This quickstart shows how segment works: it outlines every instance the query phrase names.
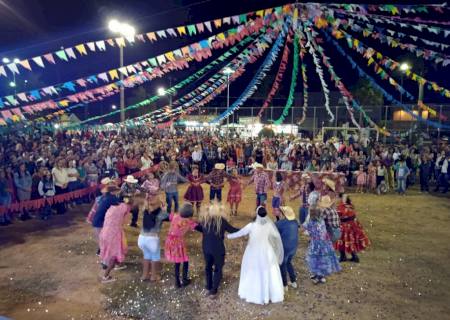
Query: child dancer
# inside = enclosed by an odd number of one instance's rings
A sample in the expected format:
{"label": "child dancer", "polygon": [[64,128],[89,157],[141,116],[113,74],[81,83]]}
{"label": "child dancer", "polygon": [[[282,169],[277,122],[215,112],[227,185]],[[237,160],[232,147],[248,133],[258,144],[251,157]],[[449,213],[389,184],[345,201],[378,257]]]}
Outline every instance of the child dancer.
{"label": "child dancer", "polygon": [[233,216],[237,216],[238,208],[242,198],[242,182],[239,176],[238,175],[237,169],[233,169],[232,171],[232,175],[228,179],[230,186],[230,188],[227,197],[227,201],[230,205],[231,211],[231,215]]}
{"label": "child dancer", "polygon": [[306,262],[309,270],[312,275],[311,278],[314,284],[325,283],[326,279],[325,277],[333,273],[338,272],[341,270],[338,259],[335,254],[331,240],[326,228],[325,223],[321,215],[320,210],[314,202],[309,209],[309,218],[303,225],[303,226],[309,235],[310,239],[309,246],[306,255]]}
{"label": "child dancer", "polygon": [[168,221],[169,216],[166,210],[165,204],[157,197],[151,197],[144,203],[143,224],[138,240],[138,246],[143,253],[143,272],[141,277],[141,281],[151,280],[152,281],[158,281],[161,279],[160,270],[160,240],[159,235],[163,221]]}
{"label": "child dancer", "polygon": [[368,180],[367,183],[368,190],[372,191],[373,193],[376,189],[377,185],[376,177],[377,179],[377,169],[375,165],[371,162],[368,166],[368,170],[367,168],[368,173],[367,180]]}
{"label": "child dancer", "polygon": [[340,252],[340,262],[347,261],[346,253],[353,255],[350,261],[357,263],[360,261],[357,253],[363,250],[369,246],[370,242],[364,231],[362,226],[356,217],[356,213],[349,197],[345,194],[341,196],[342,200],[337,209],[340,219],[341,237],[334,245],[335,249]]}
{"label": "child dancer", "polygon": [[[188,277],[189,259],[184,236],[189,230],[194,230],[197,225],[197,223],[190,218],[193,216],[193,207],[191,203],[184,203],[180,210],[180,214],[170,214],[169,218],[171,222],[165,244],[165,255],[168,261],[174,263],[175,279],[175,285],[178,289],[182,286],[186,286],[190,284],[190,280]],[[180,281],[180,265],[183,264],[183,268],[182,281]]]}
{"label": "child dancer", "polygon": [[356,193],[362,193],[366,190],[365,189],[367,182],[367,174],[364,169],[364,165],[360,165],[359,170],[355,172],[357,181],[357,186]]}
{"label": "child dancer", "polygon": [[190,184],[185,193],[184,199],[192,204],[196,209],[198,215],[200,211],[201,203],[204,199],[204,195],[203,190],[201,184],[203,181],[203,177],[199,174],[199,170],[197,165],[192,165],[192,174],[189,174],[187,178],[189,179]]}
{"label": "child dancer", "polygon": [[142,184],[140,188],[143,191],[147,194],[147,196],[149,199],[158,195],[160,184],[159,180],[156,178],[153,172],[149,172],[146,179]]}
{"label": "child dancer", "polygon": [[276,172],[275,177],[275,181],[273,184],[273,189],[274,191],[272,199],[272,209],[273,214],[276,218],[277,222],[280,218],[280,207],[283,202],[284,187],[283,178],[280,172]]}

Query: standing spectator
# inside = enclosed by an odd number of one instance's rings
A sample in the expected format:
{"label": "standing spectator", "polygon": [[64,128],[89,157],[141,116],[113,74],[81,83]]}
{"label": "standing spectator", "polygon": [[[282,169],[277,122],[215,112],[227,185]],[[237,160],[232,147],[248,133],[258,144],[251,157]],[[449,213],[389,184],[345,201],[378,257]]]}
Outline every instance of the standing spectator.
{"label": "standing spectator", "polygon": [[[43,176],[40,181],[38,185],[38,191],[40,196],[45,199],[48,197],[53,197],[55,194],[55,187],[52,176],[51,172],[47,169],[45,169]],[[51,214],[51,205],[45,200],[46,201],[44,207],[42,208],[41,215],[41,219],[46,220],[48,220]]]}
{"label": "standing spectator", "polygon": [[[14,173],[14,182],[16,187],[18,200],[21,201],[26,201],[31,199],[32,183],[32,179],[30,173],[26,169],[25,163],[21,163],[19,167],[18,171]],[[26,220],[31,219],[28,210],[24,208],[20,216],[21,220]]]}
{"label": "standing spectator", "polygon": [[[78,178],[79,178],[79,174],[77,168],[77,164],[76,160],[72,160],[70,161],[69,162],[69,166],[67,169],[68,180],[68,184],[67,191],[70,192],[80,189]],[[69,203],[69,208],[70,208],[74,207],[75,203],[76,202],[71,202],[73,203]]]}
{"label": "standing spectator", "polygon": [[442,193],[447,193],[448,191],[449,186],[448,179],[448,167],[450,160],[450,154],[449,152],[446,156],[441,159],[439,164],[440,170],[437,182],[436,190],[435,188],[434,192],[439,191],[440,187],[443,187]]}
{"label": "standing spectator", "polygon": [[263,165],[259,163],[254,164],[255,171],[252,176],[247,185],[250,185],[251,183],[255,183],[256,201],[256,207],[265,206],[267,199],[267,192],[269,187],[271,183],[268,173],[263,170],[264,169]]}
{"label": "standing spectator", "polygon": [[432,169],[431,163],[426,155],[422,155],[419,166],[420,189],[421,192],[429,192],[429,180]]}
{"label": "standing spectator", "polygon": [[406,180],[410,172],[410,171],[407,165],[403,156],[400,156],[399,161],[395,164],[394,168],[396,173],[397,185],[397,192],[402,195],[405,195],[406,189]]}
{"label": "standing spectator", "polygon": [[[0,168],[0,207],[8,208],[10,206],[11,202],[11,194],[9,189],[8,191],[8,182],[6,178],[5,168]],[[0,225],[7,225],[11,223],[12,221],[10,213],[9,214],[6,210],[2,213],[0,213]]]}
{"label": "standing spectator", "polygon": [[[68,177],[67,168],[65,168],[65,161],[64,159],[61,159],[57,160],[56,165],[52,170],[53,181],[55,185],[55,194],[58,195],[67,192],[68,183],[69,181]],[[66,212],[66,208],[64,203],[59,203],[55,205],[55,207],[58,215],[59,214],[63,214]]]}

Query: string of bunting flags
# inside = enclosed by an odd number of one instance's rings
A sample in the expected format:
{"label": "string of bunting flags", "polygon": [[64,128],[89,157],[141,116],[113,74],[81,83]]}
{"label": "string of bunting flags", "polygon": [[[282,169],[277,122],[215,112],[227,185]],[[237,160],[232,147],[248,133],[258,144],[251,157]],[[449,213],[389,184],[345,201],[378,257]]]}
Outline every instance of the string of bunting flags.
{"label": "string of bunting flags", "polygon": [[170,62],[178,66],[186,65],[185,63],[187,58],[200,60],[207,55],[211,55],[210,50],[216,49],[220,49],[241,40],[244,36],[258,32],[263,26],[267,25],[278,18],[276,13],[254,19],[247,22],[247,23],[236,28],[232,28],[196,42],[190,44],[141,61],[118,68],[116,68],[74,80],[42,88],[3,97],[0,97],[0,108],[7,106],[16,106],[22,103],[36,102],[48,97],[59,96],[62,91],[76,92],[79,87],[83,90],[90,84],[96,85],[101,80],[104,84],[119,79],[121,74],[126,77],[135,74],[142,73],[144,70],[150,73],[158,73],[161,67]]}
{"label": "string of bunting flags", "polygon": [[256,91],[257,87],[266,76],[266,72],[271,68],[278,56],[280,50],[290,26],[291,21],[291,17],[287,16],[286,20],[280,33],[274,43],[270,51],[266,57],[264,61],[255,74],[254,78],[250,82],[246,88],[237,100],[226,110],[211,121],[209,123],[220,123],[224,119],[228,117],[251,96]]}
{"label": "string of bunting flags", "polygon": [[61,61],[66,62],[77,59],[77,57],[82,57],[92,53],[105,52],[108,48],[119,47],[126,47],[127,43],[130,45],[136,42],[144,43],[148,41],[152,43],[163,39],[197,35],[207,31],[212,33],[214,29],[219,29],[225,25],[233,25],[245,24],[250,17],[262,17],[273,12],[281,13],[283,8],[280,6],[240,14],[192,24],[163,29],[156,31],[137,34],[131,37],[118,37],[101,40],[82,43],[66,48],[40,55],[14,62],[0,65],[0,76],[6,76],[16,74],[20,74],[20,70],[32,71],[32,67],[37,66],[44,69],[48,64],[53,65]]}
{"label": "string of bunting flags", "polygon": [[308,105],[308,92],[307,65],[306,65],[304,57],[307,52],[305,46],[305,40],[303,37],[299,39],[300,48],[301,70],[302,74],[303,90],[303,99],[302,116],[299,121],[297,125],[302,125],[306,118],[306,114]]}

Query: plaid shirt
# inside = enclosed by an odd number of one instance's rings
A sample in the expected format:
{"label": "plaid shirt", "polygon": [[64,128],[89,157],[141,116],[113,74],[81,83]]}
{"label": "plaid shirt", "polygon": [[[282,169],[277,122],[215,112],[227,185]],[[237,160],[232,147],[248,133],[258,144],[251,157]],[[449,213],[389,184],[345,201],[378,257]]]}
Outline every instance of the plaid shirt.
{"label": "plaid shirt", "polygon": [[255,190],[256,194],[262,194],[267,193],[267,191],[270,185],[270,179],[268,175],[265,171],[260,171],[262,172],[255,171],[249,183],[255,182]]}
{"label": "plaid shirt", "polygon": [[327,227],[338,228],[340,227],[340,221],[339,216],[335,208],[331,207],[327,208],[325,208],[321,210],[321,215],[324,220],[325,224]]}
{"label": "plaid shirt", "polygon": [[211,187],[216,189],[220,189],[222,188],[224,184],[224,179],[229,176],[228,175],[224,170],[220,170],[214,169],[206,178],[206,180],[210,183]]}

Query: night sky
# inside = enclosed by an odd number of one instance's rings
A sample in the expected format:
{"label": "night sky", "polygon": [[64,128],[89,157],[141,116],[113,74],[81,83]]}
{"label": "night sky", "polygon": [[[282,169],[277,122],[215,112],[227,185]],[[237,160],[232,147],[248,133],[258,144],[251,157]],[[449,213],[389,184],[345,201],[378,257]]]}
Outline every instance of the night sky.
{"label": "night sky", "polygon": [[[63,1],[45,0],[0,0],[0,58],[27,58],[83,42],[108,38],[112,35],[106,27],[110,17],[128,21],[134,25],[139,33],[203,21],[289,3],[289,1],[222,1],[206,0],[202,1],[162,0],[141,1],[93,0]],[[35,67],[36,72],[22,72],[16,79],[18,92],[67,81],[119,67],[118,49],[110,48],[106,52],[94,54],[68,62],[60,62],[55,65],[40,70]],[[151,57],[207,37],[210,33],[205,33],[199,36],[176,39],[160,40],[153,44],[139,44],[125,48],[125,65]],[[350,87],[358,78],[348,70],[350,65],[341,63],[341,56],[328,45],[324,45],[327,55],[331,57],[337,73],[341,75],[345,84]],[[104,102],[90,105],[76,112],[80,117],[91,116],[108,111],[111,105],[120,103],[117,95]],[[449,88],[450,82],[447,76],[450,66],[436,69],[428,62],[428,78],[435,80],[443,86]],[[193,63],[190,70],[180,71],[169,73],[173,81],[180,81],[196,70],[213,60],[209,59],[200,63]],[[238,96],[251,79],[252,69],[232,84],[231,96]],[[160,85],[169,86],[167,75],[162,79],[155,80],[144,86],[148,96],[152,95]],[[283,105],[287,94],[291,75],[286,73],[281,91],[274,103]],[[314,75],[312,61],[307,61],[311,66],[309,76],[311,91],[320,91],[318,76]],[[15,93],[8,86],[9,79],[0,77],[0,96]],[[390,49],[384,45],[379,45],[378,49],[395,59],[406,52]],[[127,89],[126,94],[128,103],[136,102],[134,89]],[[443,102],[438,95],[425,96],[431,102]],[[262,105],[261,99],[254,99],[247,102],[252,105]],[[407,89],[416,90],[416,84],[406,84]],[[223,99],[219,98],[211,104],[223,105]],[[256,97],[261,96],[263,100],[267,92],[257,92]],[[213,58],[218,57],[223,51],[214,51]],[[277,61],[271,72],[275,74],[278,67]],[[271,88],[270,76],[265,87]],[[326,74],[330,89],[334,89],[332,84]],[[438,41],[449,43],[450,37]],[[433,19],[437,17],[428,14],[425,18]],[[376,43],[367,40],[368,44],[376,47]],[[260,62],[250,67],[256,70]],[[299,84],[296,91],[301,92],[302,88]]]}

